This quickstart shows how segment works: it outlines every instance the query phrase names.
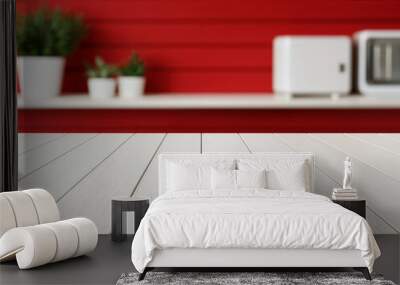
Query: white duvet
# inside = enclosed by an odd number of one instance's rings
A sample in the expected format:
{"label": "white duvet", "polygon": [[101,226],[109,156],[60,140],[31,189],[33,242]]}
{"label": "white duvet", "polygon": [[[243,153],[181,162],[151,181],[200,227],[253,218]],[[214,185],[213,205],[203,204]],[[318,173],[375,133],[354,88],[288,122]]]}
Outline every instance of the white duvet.
{"label": "white duvet", "polygon": [[366,220],[356,214],[337,205],[324,196],[304,192],[250,189],[237,191],[221,191],[214,193],[206,191],[183,191],[167,193],[155,199],[142,221],[133,240],[132,249],[132,261],[136,269],[141,273],[152,258],[155,249],[176,248],[260,248],[343,249],[359,249],[367,267],[372,271],[374,260],[380,255],[380,251],[373,236],[372,232]]}

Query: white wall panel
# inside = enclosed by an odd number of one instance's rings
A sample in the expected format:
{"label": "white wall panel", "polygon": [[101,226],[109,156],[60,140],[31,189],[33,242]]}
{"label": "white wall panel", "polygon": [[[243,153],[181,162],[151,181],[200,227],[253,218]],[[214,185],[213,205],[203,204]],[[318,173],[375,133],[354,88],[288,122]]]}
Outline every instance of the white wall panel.
{"label": "white wall panel", "polygon": [[353,136],[344,134],[325,134],[319,135],[317,134],[312,136],[319,138],[332,146],[354,158],[355,158],[378,171],[383,173],[400,182],[400,156],[394,154],[374,145]]}
{"label": "white wall panel", "polygon": [[200,153],[200,134],[168,134],[163,143],[159,149],[155,158],[151,162],[143,178],[140,182],[134,194],[134,198],[144,198],[152,200],[158,196],[158,154],[162,153],[175,152],[187,152]]}
{"label": "white wall panel", "polygon": [[101,134],[81,145],[65,155],[25,177],[19,181],[19,187],[23,189],[37,187],[41,187],[51,192],[56,200],[63,196],[76,183],[112,152],[125,140],[131,135],[128,134]]}
{"label": "white wall panel", "polygon": [[25,152],[27,152],[36,148],[42,145],[57,139],[61,137],[65,136],[65,134],[49,133],[19,133],[18,136],[18,153],[21,154]]}
{"label": "white wall panel", "polygon": [[242,133],[244,134],[240,134],[244,141],[251,151],[252,152],[286,152],[291,151],[293,150],[280,141],[275,138],[273,134],[248,134]]}
{"label": "white wall panel", "polygon": [[340,185],[343,175],[343,161],[346,155],[352,156],[354,163],[354,185],[359,189],[361,196],[368,200],[367,218],[375,233],[393,233],[400,230],[400,134],[202,134],[145,134],[103,134],[99,135],[93,134],[19,134],[20,188],[41,187],[48,189],[59,201],[63,217],[86,216],[94,220],[102,233],[108,233],[110,229],[110,203],[112,197],[118,195],[129,196],[136,188],[135,198],[153,198],[157,196],[158,171],[157,164],[157,154],[164,152],[260,152],[305,151],[315,152],[316,157],[316,192],[330,197],[332,188]]}
{"label": "white wall panel", "polygon": [[386,221],[374,212],[368,207],[367,206],[366,213],[366,218],[371,228],[375,234],[398,234],[399,232],[394,229],[387,224]]}
{"label": "white wall panel", "polygon": [[[368,205],[371,209],[389,224],[398,230],[397,225],[400,222],[397,216],[400,210],[398,197],[399,193],[397,190],[400,186],[397,182],[391,179],[375,169],[368,166],[353,158],[354,172],[353,180],[354,186],[358,189],[360,196],[367,199]],[[338,146],[333,147],[320,139],[316,135],[286,134],[276,135],[294,149],[298,151],[312,151],[316,156],[316,165],[323,173],[333,179],[339,186],[343,177],[343,162],[347,154],[340,151],[336,148]],[[325,138],[332,135],[324,135]]]}
{"label": "white wall panel", "polygon": [[[315,187],[317,193],[325,196],[330,197],[332,192],[333,188],[342,186],[341,184],[325,174],[318,168],[316,168],[316,172]],[[396,234],[397,232],[386,223],[381,217],[377,215],[373,212],[367,206],[366,213],[366,218],[372,229],[375,234]]]}
{"label": "white wall panel", "polygon": [[83,216],[92,219],[98,227],[100,233],[105,234],[111,232],[111,201],[113,196],[130,196],[135,186],[143,174],[148,164],[160,145],[165,134],[137,134],[131,137],[106,159],[71,189],[69,193],[58,202],[61,214],[63,218],[70,218],[76,216]]}
{"label": "white wall panel", "polygon": [[[299,151],[310,151],[315,152],[308,146],[300,150],[293,146],[300,134],[292,135],[288,135],[293,143],[287,143],[282,140],[278,139],[280,135],[266,134],[241,134],[246,144],[248,145],[252,152],[274,152]],[[316,166],[315,175],[315,193],[330,197],[334,187],[340,187],[340,183],[322,172],[317,161]],[[377,216],[369,210],[367,210],[367,218],[372,228],[375,233],[394,233],[393,229],[386,225],[379,216]]]}
{"label": "white wall panel", "polygon": [[202,153],[213,152],[241,152],[248,153],[249,151],[238,134],[202,134]]}
{"label": "white wall panel", "polygon": [[[248,146],[252,152],[288,152],[299,151],[290,145],[281,140],[277,139],[277,135],[271,134],[241,134],[245,142]],[[316,170],[315,193],[322,194],[326,196],[330,196],[332,187],[338,187],[338,184],[328,177],[318,169],[318,164]],[[304,151],[313,151],[311,150],[301,150]]]}
{"label": "white wall panel", "polygon": [[57,159],[71,151],[75,148],[84,143],[88,140],[97,135],[95,134],[69,134],[58,139],[45,144],[30,151],[23,153],[19,155],[18,164],[19,173],[18,174],[19,179],[21,179],[38,169],[44,166],[54,160]]}
{"label": "white wall panel", "polygon": [[400,142],[400,134],[380,134],[383,135],[390,136],[391,139],[396,140]]}
{"label": "white wall panel", "polygon": [[400,140],[393,139],[393,135],[389,134],[349,134],[350,138],[351,137],[357,138],[365,142],[376,146],[395,154],[400,155]]}

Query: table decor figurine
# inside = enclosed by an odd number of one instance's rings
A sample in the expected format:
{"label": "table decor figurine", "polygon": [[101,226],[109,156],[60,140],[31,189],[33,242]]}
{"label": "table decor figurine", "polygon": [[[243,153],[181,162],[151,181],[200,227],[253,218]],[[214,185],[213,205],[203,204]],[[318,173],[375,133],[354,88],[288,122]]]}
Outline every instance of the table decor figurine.
{"label": "table decor figurine", "polygon": [[352,189],[351,185],[352,175],[352,162],[350,157],[346,157],[345,161],[344,162],[344,172],[343,185],[343,189]]}
{"label": "table decor figurine", "polygon": [[358,199],[358,194],[356,189],[352,188],[351,183],[352,185],[352,162],[350,157],[346,157],[345,161],[344,162],[344,171],[343,184],[342,188],[335,188],[333,191],[332,195],[332,199],[337,200],[354,200]]}

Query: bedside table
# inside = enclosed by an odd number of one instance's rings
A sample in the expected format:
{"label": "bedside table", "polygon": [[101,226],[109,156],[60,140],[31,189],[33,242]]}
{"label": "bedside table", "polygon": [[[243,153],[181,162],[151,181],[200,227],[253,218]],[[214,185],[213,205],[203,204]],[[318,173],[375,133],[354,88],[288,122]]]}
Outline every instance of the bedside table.
{"label": "bedside table", "polygon": [[364,218],[366,218],[366,200],[331,200],[335,203],[338,204],[347,209],[359,215]]}
{"label": "bedside table", "polygon": [[136,232],[142,219],[144,216],[149,206],[149,200],[137,200],[130,197],[114,197],[112,200],[112,241],[122,241],[126,239],[127,235],[122,233],[123,229],[123,213],[129,211],[133,211],[135,215],[135,232]]}

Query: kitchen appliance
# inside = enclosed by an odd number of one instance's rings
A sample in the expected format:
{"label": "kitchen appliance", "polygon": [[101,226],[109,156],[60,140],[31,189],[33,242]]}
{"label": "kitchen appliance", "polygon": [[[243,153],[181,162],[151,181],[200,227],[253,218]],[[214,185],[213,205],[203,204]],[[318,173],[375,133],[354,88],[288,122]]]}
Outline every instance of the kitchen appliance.
{"label": "kitchen appliance", "polygon": [[273,87],[275,92],[279,94],[291,95],[341,95],[348,94],[351,89],[351,64],[352,42],[350,37],[344,36],[279,36],[274,39],[273,50]]}
{"label": "kitchen appliance", "polygon": [[366,30],[357,33],[355,37],[358,51],[357,64],[358,68],[357,73],[357,85],[360,92],[366,95],[375,95],[379,96],[386,95],[395,95],[400,96],[400,30]]}

